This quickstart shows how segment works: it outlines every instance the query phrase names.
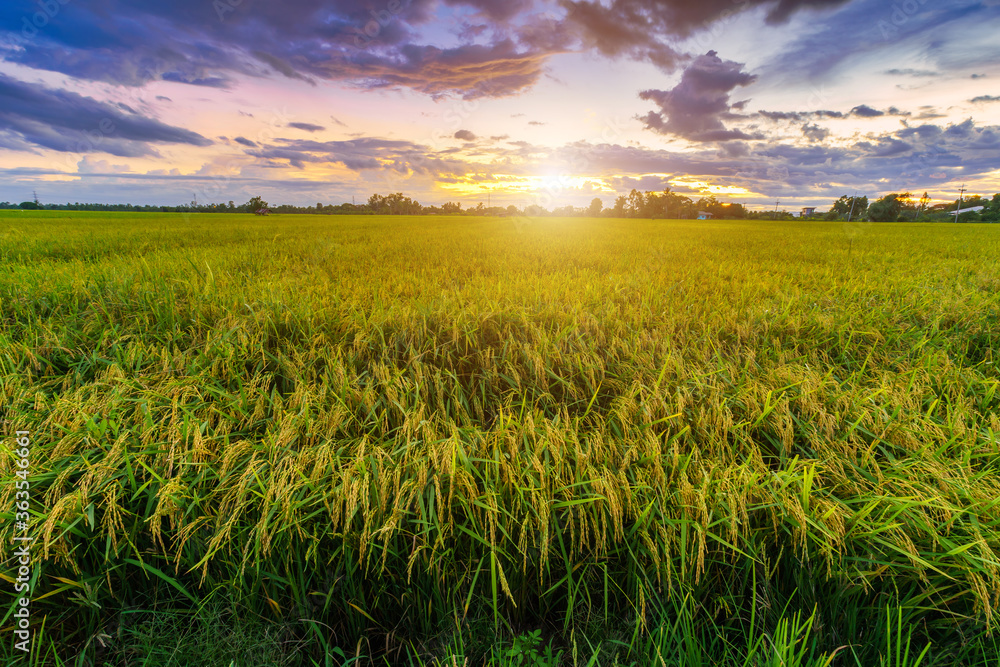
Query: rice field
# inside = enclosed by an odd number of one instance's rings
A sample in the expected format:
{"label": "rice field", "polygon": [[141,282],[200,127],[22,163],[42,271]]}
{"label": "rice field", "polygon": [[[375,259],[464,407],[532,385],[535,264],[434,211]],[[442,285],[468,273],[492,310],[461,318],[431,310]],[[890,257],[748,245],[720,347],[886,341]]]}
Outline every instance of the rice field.
{"label": "rice field", "polygon": [[[127,214],[0,211],[0,368],[5,444],[0,462],[0,542],[12,544],[16,501],[14,430],[31,432],[32,654],[22,658],[5,639],[0,655],[40,664],[773,665],[999,665],[1000,648],[1000,225],[524,218]],[[4,546],[4,637],[16,627],[13,550]]]}

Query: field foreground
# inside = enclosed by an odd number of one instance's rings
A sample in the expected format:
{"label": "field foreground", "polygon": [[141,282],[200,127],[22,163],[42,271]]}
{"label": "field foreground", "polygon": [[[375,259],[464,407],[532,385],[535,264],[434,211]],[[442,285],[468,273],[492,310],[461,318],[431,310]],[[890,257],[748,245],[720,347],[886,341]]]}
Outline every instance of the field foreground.
{"label": "field foreground", "polygon": [[[68,664],[80,655],[99,664],[335,664],[359,655],[377,664],[455,663],[697,665],[910,665],[927,646],[921,665],[998,665],[1000,619],[1000,226],[636,220],[351,217],[0,212],[0,376],[8,440],[0,464],[4,480],[14,479],[13,430],[31,431],[34,664]],[[12,544],[16,486],[6,481],[0,489],[0,541]],[[5,638],[14,624],[13,561],[5,551]]]}

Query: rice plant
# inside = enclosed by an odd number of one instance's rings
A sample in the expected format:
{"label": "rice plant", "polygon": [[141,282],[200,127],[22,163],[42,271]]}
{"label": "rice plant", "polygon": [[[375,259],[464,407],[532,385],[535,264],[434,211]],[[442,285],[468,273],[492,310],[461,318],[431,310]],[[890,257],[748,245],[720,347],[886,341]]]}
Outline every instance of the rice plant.
{"label": "rice plant", "polygon": [[[873,225],[851,239],[838,223],[540,219],[517,225],[506,219],[214,215],[215,227],[168,214],[41,213],[31,218],[0,213],[0,379],[6,428],[32,432],[33,620],[46,664],[105,655],[126,665],[127,650],[108,642],[130,611],[176,618],[213,608],[252,610],[251,627],[277,629],[315,663],[482,664],[536,630],[563,664],[918,664],[997,664],[994,636],[1000,599],[1000,378],[995,351],[1000,347],[1000,229],[985,225]],[[14,484],[0,486],[0,539],[9,545],[13,530]],[[914,650],[884,663],[887,643],[905,636]],[[11,480],[15,461],[9,446],[0,458],[0,474]],[[7,584],[3,627],[10,628],[16,597]],[[898,609],[897,625],[887,630],[885,608]]]}

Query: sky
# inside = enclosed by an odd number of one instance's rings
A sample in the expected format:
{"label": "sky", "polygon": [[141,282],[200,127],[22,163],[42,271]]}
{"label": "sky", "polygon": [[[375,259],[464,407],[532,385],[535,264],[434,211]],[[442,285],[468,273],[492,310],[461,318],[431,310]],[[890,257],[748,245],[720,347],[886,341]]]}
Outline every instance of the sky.
{"label": "sky", "polygon": [[0,7],[0,201],[91,202],[175,205],[191,202],[245,202],[256,194],[273,204],[360,203],[373,193],[403,192],[424,204],[584,206],[597,196],[607,205],[631,190],[671,190],[696,199],[710,194],[754,208],[828,206],[839,196],[927,191],[934,202],[955,200],[960,191],[989,195],[1000,190],[1000,0],[282,0],[4,0]]}

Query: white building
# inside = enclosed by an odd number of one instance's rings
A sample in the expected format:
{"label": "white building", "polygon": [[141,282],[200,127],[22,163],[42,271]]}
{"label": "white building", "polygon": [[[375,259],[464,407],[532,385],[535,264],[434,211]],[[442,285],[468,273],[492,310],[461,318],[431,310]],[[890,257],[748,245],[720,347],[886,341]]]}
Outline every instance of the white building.
{"label": "white building", "polygon": [[957,219],[958,215],[968,212],[977,212],[982,210],[986,207],[982,206],[974,206],[976,207],[965,208],[950,212]]}

